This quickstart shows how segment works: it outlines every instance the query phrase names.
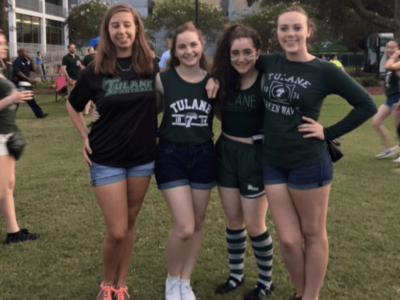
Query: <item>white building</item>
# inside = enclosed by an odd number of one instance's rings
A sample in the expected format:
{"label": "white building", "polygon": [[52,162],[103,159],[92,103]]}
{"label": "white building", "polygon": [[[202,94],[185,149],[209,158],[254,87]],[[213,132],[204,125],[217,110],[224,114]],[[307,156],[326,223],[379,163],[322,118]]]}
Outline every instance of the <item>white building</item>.
{"label": "white building", "polygon": [[[154,1],[152,0],[101,0],[102,2],[119,3],[125,3],[130,5],[143,17],[147,17],[154,5]],[[77,0],[78,5],[85,1],[86,0]]]}
{"label": "white building", "polygon": [[13,60],[17,55],[17,49],[22,48],[26,48],[31,57],[36,56],[37,51],[41,51],[44,57],[47,73],[55,73],[57,64],[61,63],[62,58],[67,52],[68,36],[67,29],[65,25],[68,9],[68,0],[11,0],[11,8],[8,13],[9,27],[9,46],[10,58]]}

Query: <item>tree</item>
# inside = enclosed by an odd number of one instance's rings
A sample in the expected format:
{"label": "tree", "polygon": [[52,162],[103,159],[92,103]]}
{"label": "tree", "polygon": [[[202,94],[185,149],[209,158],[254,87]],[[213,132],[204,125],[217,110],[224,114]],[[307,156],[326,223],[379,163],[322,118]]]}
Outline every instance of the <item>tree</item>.
{"label": "tree", "polygon": [[[276,21],[279,14],[283,9],[289,6],[294,5],[298,5],[301,3],[292,1],[285,3],[281,1],[280,2],[269,6],[261,8],[257,14],[250,14],[242,16],[241,22],[251,27],[256,30],[259,34],[262,40],[264,50],[268,50],[273,51],[279,48],[278,42],[273,39],[272,35],[272,31],[276,26]],[[314,10],[311,6],[307,5],[303,5],[303,7],[307,12],[308,14],[312,16],[314,12]]]}
{"label": "tree", "polygon": [[[307,4],[316,8],[316,15],[319,20],[325,20],[326,25],[333,22],[342,15],[346,15],[346,12],[350,9],[352,10],[365,22],[366,26],[371,25],[375,25],[378,31],[386,31],[393,32],[395,37],[400,38],[400,0],[337,0],[333,1],[319,0],[299,0],[301,5]],[[246,0],[249,6],[256,2],[260,1],[260,6],[262,7],[279,2],[289,3],[290,0],[281,1],[277,0]]]}
{"label": "tree", "polygon": [[87,41],[100,35],[100,28],[104,15],[107,10],[111,5],[109,1],[105,3],[100,0],[86,0],[80,5],[72,7],[72,8],[66,21],[69,31],[69,36],[70,42],[76,44],[76,47],[80,49],[87,44]]}
{"label": "tree", "polygon": [[[179,26],[190,21],[194,21],[195,17],[195,8],[194,1],[182,0],[167,0],[165,1],[156,3],[152,14],[144,20],[146,28],[153,31],[158,31],[163,27],[169,30],[174,30]],[[228,21],[221,9],[199,1],[198,4],[199,28],[205,37],[207,42],[214,42],[219,32]]]}

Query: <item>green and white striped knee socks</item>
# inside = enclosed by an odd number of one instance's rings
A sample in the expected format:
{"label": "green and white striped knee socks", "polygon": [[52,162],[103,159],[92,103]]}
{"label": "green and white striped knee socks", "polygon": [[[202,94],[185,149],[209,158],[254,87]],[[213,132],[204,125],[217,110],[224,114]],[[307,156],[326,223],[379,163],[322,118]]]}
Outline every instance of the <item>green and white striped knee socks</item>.
{"label": "green and white striped knee socks", "polygon": [[271,279],[272,274],[273,256],[273,243],[271,237],[267,229],[267,231],[260,235],[255,237],[250,237],[254,254],[258,268],[258,283],[268,288],[271,286],[272,282],[272,277]]}
{"label": "green and white striped knee socks", "polygon": [[229,258],[230,276],[237,279],[237,280],[241,281],[243,277],[244,260],[246,245],[246,232],[245,228],[238,230],[230,230],[228,227],[226,230],[226,238]]}

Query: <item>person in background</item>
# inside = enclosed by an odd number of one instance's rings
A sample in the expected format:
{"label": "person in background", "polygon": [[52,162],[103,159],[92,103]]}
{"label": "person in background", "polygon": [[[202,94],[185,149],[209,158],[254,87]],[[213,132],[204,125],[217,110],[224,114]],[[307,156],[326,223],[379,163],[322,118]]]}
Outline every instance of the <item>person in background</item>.
{"label": "person in background", "polygon": [[[44,70],[43,64],[42,55],[40,51],[38,51],[36,57],[35,56],[36,66],[36,74],[38,75],[42,75],[44,74],[43,70]],[[43,76],[41,79],[42,82],[46,80],[45,79]]]}
{"label": "person in background", "polygon": [[342,69],[344,72],[345,70],[342,64],[338,59],[337,55],[335,54],[331,57],[330,62],[331,63]]}
{"label": "person in background", "polygon": [[[31,71],[34,72],[36,70],[34,61],[31,58],[25,48],[19,48],[18,51],[18,58],[14,60],[13,65],[13,83],[18,86],[21,82],[26,82],[32,85],[37,81],[33,78],[29,77]],[[44,113],[40,107],[36,102],[34,98],[27,102],[37,118],[44,118],[48,116],[48,113]]]}
{"label": "person in background", "polygon": [[80,60],[80,58],[76,53],[75,54],[76,50],[75,44],[69,44],[68,47],[68,51],[69,53],[63,57],[62,62],[62,66],[63,72],[67,82],[68,94],[70,94],[75,85],[77,80],[78,80],[80,73],[80,71],[84,68]]}
{"label": "person in background", "polygon": [[[385,78],[385,91],[386,99],[384,103],[379,107],[378,112],[374,117],[372,123],[373,128],[374,128],[384,145],[384,149],[380,153],[375,156],[378,158],[385,158],[393,156],[400,151],[399,146],[394,144],[394,143],[387,128],[383,125],[383,121],[391,115],[396,129],[400,120],[400,113],[398,105],[400,97],[400,81],[398,76],[400,73],[400,65],[399,61],[400,49],[400,40],[390,40],[386,46],[386,51],[387,61],[385,67],[386,71]],[[400,162],[400,156],[393,161],[396,162]]]}
{"label": "person in background", "polygon": [[153,54],[153,56],[158,63],[160,62],[160,58],[159,57],[155,55],[155,49],[154,45],[151,41],[147,40],[147,43]]}
{"label": "person in background", "polygon": [[160,71],[163,71],[167,69],[168,61],[169,60],[171,55],[170,52],[172,41],[174,33],[173,31],[169,31],[166,38],[168,50],[163,53],[160,60],[159,65]]}
{"label": "person in background", "polygon": [[[93,61],[95,53],[96,53],[93,47],[88,47],[86,50],[85,55],[82,62],[83,68],[85,68]],[[89,101],[87,105],[86,103],[85,111],[83,113],[84,116],[87,116],[91,107],[94,107],[93,101]],[[92,120],[87,127],[90,128],[93,124],[98,118],[98,114],[96,110],[95,114],[96,116],[96,120],[93,121],[93,114],[92,115]],[[93,113],[93,109],[92,112]]]}
{"label": "person in background", "polygon": [[320,57],[318,58],[324,61],[326,61],[326,59],[325,55],[322,54],[322,55],[317,56]]}
{"label": "person in background", "polygon": [[[33,97],[32,91],[25,91],[19,92],[12,82],[8,81],[0,71],[0,211],[6,223],[7,233],[5,244],[15,243],[25,241],[38,239],[40,235],[31,233],[26,229],[20,229],[16,217],[14,198],[13,194],[15,183],[15,158],[9,154],[6,144],[8,140],[15,130],[15,122],[17,105],[27,102],[32,101]],[[1,29],[0,31],[0,59],[6,59],[8,51],[7,40]]]}

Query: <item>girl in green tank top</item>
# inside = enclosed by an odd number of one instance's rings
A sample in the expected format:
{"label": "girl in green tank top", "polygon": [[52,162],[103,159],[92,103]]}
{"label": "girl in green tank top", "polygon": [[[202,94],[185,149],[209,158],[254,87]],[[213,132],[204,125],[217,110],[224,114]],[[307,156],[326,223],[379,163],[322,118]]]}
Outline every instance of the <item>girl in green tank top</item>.
{"label": "girl in green tank top", "polygon": [[[0,202],[2,202],[0,209],[4,209],[1,212],[5,219],[7,230],[6,244],[38,239],[39,235],[30,233],[27,229],[20,229],[16,218],[13,191],[10,187],[10,182],[14,187],[15,179],[15,160],[13,156],[9,154],[6,145],[7,141],[15,129],[15,116],[17,105],[33,99],[33,95],[32,91],[28,91],[18,92],[13,83],[7,80],[0,71],[0,168],[1,172],[0,179]],[[0,28],[0,59],[7,58],[8,51],[7,40]]]}
{"label": "girl in green tank top", "polygon": [[[385,102],[379,107],[378,112],[373,119],[372,125],[373,127],[384,144],[384,148],[380,153],[375,156],[378,158],[386,158],[394,155],[400,151],[399,146],[394,144],[389,132],[382,123],[387,118],[392,115],[396,128],[400,120],[400,107],[398,103],[400,96],[400,83],[399,79],[400,71],[400,63],[399,59],[400,53],[400,40],[393,39],[387,43],[386,50],[387,62],[385,66],[386,71],[385,80],[385,94],[387,98]],[[400,162],[400,156],[393,161]]]}
{"label": "girl in green tank top", "polygon": [[163,118],[159,131],[160,139],[156,161],[156,177],[157,183],[168,205],[174,224],[167,246],[168,275],[166,281],[165,300],[196,300],[190,284],[190,278],[200,250],[203,232],[202,227],[211,190],[215,185],[215,175],[216,163],[212,129],[213,109],[205,88],[208,78],[207,70],[208,64],[205,56],[200,32],[189,22],[177,28],[172,40],[170,66],[168,70],[158,74],[156,78],[156,89],[158,94],[160,107],[163,111]]}
{"label": "girl in green tank top", "polygon": [[242,285],[244,273],[244,259],[246,247],[246,230],[250,237],[258,268],[258,277],[255,287],[244,296],[243,300],[257,300],[271,293],[274,288],[272,281],[272,262],[273,252],[272,239],[265,223],[268,204],[265,194],[262,176],[262,154],[264,106],[261,92],[262,82],[266,80],[262,73],[256,66],[261,50],[261,38],[255,30],[243,24],[233,24],[225,28],[218,38],[216,51],[214,55],[213,68],[212,72],[220,83],[219,96],[215,106],[216,115],[222,124],[222,131],[221,136],[216,145],[218,165],[217,178],[219,194],[227,220],[226,231],[226,239],[228,251],[230,272],[229,276],[225,282],[216,287],[216,294],[227,294]]}

